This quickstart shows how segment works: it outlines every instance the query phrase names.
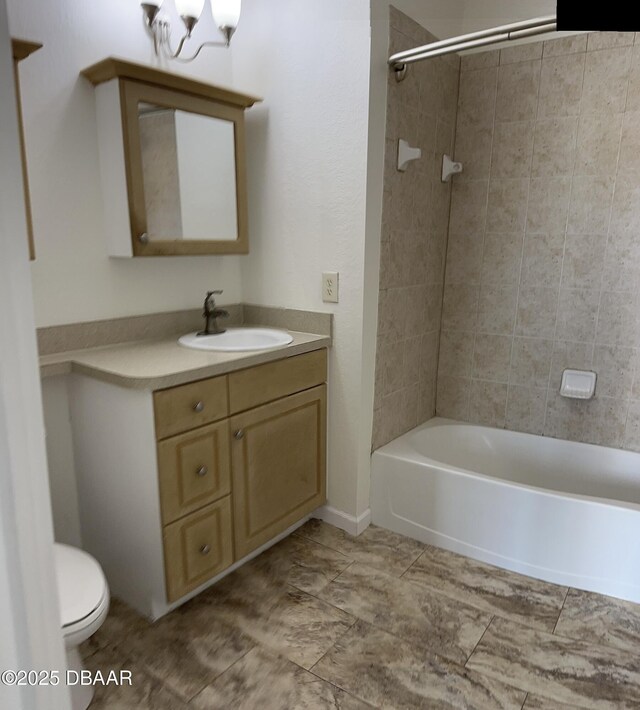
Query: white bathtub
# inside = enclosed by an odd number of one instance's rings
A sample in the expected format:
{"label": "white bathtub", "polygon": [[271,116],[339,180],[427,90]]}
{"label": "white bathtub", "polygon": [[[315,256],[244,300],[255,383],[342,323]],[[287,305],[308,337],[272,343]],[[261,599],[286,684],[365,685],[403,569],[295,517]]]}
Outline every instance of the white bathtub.
{"label": "white bathtub", "polygon": [[371,505],[373,523],[425,542],[521,573],[552,582],[640,602],[640,454],[434,418],[373,453]]}

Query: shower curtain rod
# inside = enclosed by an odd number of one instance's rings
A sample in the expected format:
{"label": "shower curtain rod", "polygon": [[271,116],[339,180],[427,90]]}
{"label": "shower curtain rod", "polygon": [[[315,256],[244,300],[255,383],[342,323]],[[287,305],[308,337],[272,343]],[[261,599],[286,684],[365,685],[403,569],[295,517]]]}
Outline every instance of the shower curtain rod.
{"label": "shower curtain rod", "polygon": [[516,22],[439,41],[394,54],[388,60],[390,67],[400,75],[406,71],[407,65],[430,58],[474,48],[555,31],[557,26],[557,17],[552,15],[533,19]]}

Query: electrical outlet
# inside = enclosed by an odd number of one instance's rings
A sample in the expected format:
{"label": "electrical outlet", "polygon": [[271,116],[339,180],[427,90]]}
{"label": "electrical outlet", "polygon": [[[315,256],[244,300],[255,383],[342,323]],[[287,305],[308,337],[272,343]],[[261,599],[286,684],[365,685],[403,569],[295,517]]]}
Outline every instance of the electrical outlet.
{"label": "electrical outlet", "polygon": [[324,302],[338,303],[339,299],[339,272],[324,272],[322,275],[322,297]]}

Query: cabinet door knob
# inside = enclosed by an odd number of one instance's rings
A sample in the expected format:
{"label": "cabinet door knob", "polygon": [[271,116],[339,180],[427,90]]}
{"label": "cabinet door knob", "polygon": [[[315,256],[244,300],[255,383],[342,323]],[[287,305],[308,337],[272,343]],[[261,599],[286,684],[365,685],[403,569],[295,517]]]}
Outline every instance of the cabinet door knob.
{"label": "cabinet door knob", "polygon": [[203,401],[198,401],[193,405],[193,409],[195,412],[200,413],[204,410],[204,406],[205,406]]}
{"label": "cabinet door knob", "polygon": [[204,466],[199,467],[197,471],[197,475],[200,477],[203,477],[207,475],[208,471],[208,470],[207,466],[202,465]]}
{"label": "cabinet door knob", "polygon": [[234,438],[237,440],[241,440],[244,436],[244,431],[241,429],[234,431]]}
{"label": "cabinet door knob", "polygon": [[199,548],[202,555],[207,555],[210,553],[211,549],[210,545],[206,544],[205,544]]}

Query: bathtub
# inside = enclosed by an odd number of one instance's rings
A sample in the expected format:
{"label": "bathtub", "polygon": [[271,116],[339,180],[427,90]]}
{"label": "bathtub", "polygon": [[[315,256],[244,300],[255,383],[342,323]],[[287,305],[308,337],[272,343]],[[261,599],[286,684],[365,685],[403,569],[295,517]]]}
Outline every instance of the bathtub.
{"label": "bathtub", "polygon": [[372,457],[371,511],[373,523],[430,544],[507,569],[547,581],[640,602],[640,454],[435,418],[375,451]]}

